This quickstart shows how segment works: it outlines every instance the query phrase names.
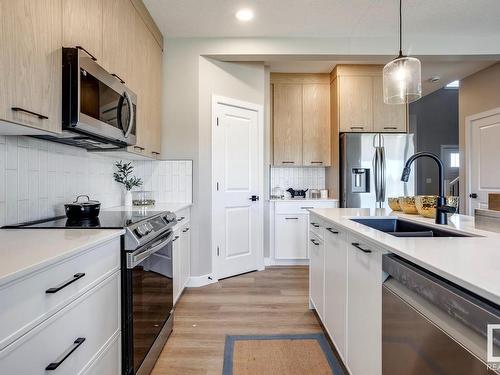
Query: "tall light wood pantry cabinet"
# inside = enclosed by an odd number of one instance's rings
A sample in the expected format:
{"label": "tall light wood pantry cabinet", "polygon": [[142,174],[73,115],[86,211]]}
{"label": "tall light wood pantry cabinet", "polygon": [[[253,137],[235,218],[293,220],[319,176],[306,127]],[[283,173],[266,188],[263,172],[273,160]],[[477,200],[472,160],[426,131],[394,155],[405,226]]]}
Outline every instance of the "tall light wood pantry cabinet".
{"label": "tall light wood pantry cabinet", "polygon": [[[60,0],[0,0],[0,13],[1,21],[0,44],[2,48],[0,59],[0,119],[34,128],[52,132],[61,132],[61,62],[62,30],[61,25],[62,5]],[[29,127],[25,132],[30,133]]]}
{"label": "tall light wood pantry cabinet", "polygon": [[271,74],[272,92],[273,152],[273,165],[278,166],[329,166],[331,162],[330,131],[330,93],[329,76],[325,74],[278,74]]}

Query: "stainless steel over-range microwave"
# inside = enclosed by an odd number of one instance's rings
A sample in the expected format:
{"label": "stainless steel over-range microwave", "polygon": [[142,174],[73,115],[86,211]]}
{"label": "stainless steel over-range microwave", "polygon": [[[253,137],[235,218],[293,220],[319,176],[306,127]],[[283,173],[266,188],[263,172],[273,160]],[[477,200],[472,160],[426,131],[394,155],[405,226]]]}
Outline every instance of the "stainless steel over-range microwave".
{"label": "stainless steel over-range microwave", "polygon": [[62,134],[55,137],[49,137],[51,140],[93,150],[106,150],[119,149],[136,143],[136,127],[137,97],[135,93],[131,91],[117,75],[111,74],[98,64],[95,58],[83,49],[84,48],[62,48]]}

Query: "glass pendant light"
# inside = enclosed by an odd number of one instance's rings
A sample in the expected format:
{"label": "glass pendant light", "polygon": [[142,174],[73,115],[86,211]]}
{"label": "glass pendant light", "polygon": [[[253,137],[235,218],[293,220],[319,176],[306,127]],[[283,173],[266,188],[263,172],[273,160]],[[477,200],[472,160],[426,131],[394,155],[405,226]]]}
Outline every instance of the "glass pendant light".
{"label": "glass pendant light", "polygon": [[399,9],[399,56],[385,65],[383,69],[383,85],[384,103],[389,104],[406,104],[418,100],[421,96],[421,66],[420,61],[416,58],[403,55],[402,50],[402,0],[400,0]]}

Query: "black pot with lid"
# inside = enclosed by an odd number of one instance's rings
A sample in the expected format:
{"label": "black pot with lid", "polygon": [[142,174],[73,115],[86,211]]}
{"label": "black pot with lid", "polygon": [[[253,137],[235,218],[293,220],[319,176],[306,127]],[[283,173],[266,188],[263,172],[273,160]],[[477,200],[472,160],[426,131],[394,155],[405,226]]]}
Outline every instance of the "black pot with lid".
{"label": "black pot with lid", "polygon": [[[65,204],[65,212],[68,219],[73,220],[89,219],[98,217],[100,210],[101,202],[94,200],[90,200],[89,195],[80,195],[76,197],[75,202]],[[86,198],[86,201],[83,199]]]}

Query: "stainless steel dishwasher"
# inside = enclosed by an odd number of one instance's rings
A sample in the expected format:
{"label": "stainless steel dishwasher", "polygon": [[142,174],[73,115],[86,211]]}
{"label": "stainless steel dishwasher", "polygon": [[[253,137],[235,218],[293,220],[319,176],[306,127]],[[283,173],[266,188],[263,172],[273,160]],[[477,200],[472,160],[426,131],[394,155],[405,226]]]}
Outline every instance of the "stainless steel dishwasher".
{"label": "stainless steel dishwasher", "polygon": [[383,285],[382,358],[383,375],[457,375],[496,374],[500,373],[500,362],[488,362],[487,344],[490,341],[490,355],[500,357],[500,329],[492,330],[492,340],[487,339],[488,324],[500,324],[500,306],[491,303],[393,254],[386,254],[383,258],[383,270],[389,275]]}

